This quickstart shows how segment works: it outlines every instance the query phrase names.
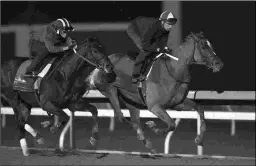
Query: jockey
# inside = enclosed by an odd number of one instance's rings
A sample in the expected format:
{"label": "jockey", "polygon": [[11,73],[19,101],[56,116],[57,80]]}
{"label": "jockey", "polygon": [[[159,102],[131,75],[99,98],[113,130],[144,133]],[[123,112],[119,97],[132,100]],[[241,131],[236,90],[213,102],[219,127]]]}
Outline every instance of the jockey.
{"label": "jockey", "polygon": [[136,45],[140,50],[140,52],[137,58],[136,57],[135,65],[132,78],[133,76],[132,82],[136,84],[137,80],[141,81],[146,77],[140,74],[141,67],[144,65],[142,64],[145,60],[145,58],[153,53],[163,52],[167,52],[171,53],[172,48],[168,49],[166,48],[169,33],[174,25],[176,24],[177,20],[177,19],[172,12],[166,11],[161,14],[161,15],[159,19],[154,18],[142,17],[138,17],[131,21],[131,22],[128,27],[127,32],[128,36],[133,40]]}
{"label": "jockey", "polygon": [[30,76],[35,76],[35,71],[34,71],[36,67],[48,54],[52,53],[56,54],[57,53],[61,53],[67,50],[72,49],[77,47],[76,42],[69,37],[67,36],[67,32],[73,31],[74,29],[71,24],[68,20],[64,18],[60,18],[52,22],[46,26],[41,28],[40,30],[31,32],[30,37],[29,44],[30,44],[32,56],[35,57],[32,61],[29,67],[28,67],[25,75]]}

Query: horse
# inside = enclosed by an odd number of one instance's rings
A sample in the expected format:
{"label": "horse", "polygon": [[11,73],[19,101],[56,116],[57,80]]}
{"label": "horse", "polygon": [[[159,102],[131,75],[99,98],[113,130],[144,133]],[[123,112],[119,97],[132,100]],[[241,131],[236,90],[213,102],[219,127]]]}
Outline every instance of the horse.
{"label": "horse", "polygon": [[[105,76],[102,80],[110,83],[115,81],[116,76],[113,69],[113,65],[108,57],[105,53],[104,48],[96,37],[85,37],[85,39],[80,46],[76,49],[71,50],[64,53],[64,56],[52,57],[48,58],[40,70],[38,77],[34,78],[24,77],[25,70],[31,60],[17,57],[14,59],[5,62],[1,67],[1,97],[13,108],[19,132],[20,145],[24,156],[30,155],[25,137],[25,131],[29,132],[34,138],[38,144],[44,144],[44,139],[39,132],[32,128],[28,122],[28,118],[31,112],[31,108],[36,106],[39,104],[42,109],[48,113],[48,115],[52,114],[60,117],[63,121],[67,120],[68,116],[62,109],[67,108],[73,112],[77,110],[90,111],[94,120],[91,139],[98,140],[98,112],[96,107],[88,103],[86,99],[82,97],[86,88],[90,88],[92,83],[91,79],[91,75],[94,69],[96,68],[103,72]],[[59,126],[53,126],[57,128]],[[51,69],[49,73],[49,68]]]}
{"label": "horse", "polygon": [[[142,70],[146,79],[135,84],[131,82],[131,77],[135,59],[134,54],[128,53],[117,53],[109,55],[109,57],[114,65],[117,76],[116,80],[114,83],[102,86],[95,84],[95,90],[98,90],[109,99],[111,105],[114,111],[115,117],[122,122],[126,122],[131,125],[133,129],[137,132],[138,139],[142,141],[147,149],[153,153],[157,153],[148,137],[146,138],[140,123],[140,113],[139,108],[143,107],[147,107],[149,111],[156,115],[161,120],[167,124],[167,128],[157,128],[156,124],[152,121],[148,121],[146,124],[155,134],[162,135],[175,130],[176,126],[175,122],[167,113],[166,109],[174,109],[178,111],[182,110],[187,111],[197,111],[201,122],[200,134],[195,139],[195,143],[199,146],[203,146],[203,140],[206,129],[206,125],[204,115],[204,111],[193,101],[187,98],[191,76],[190,72],[192,65],[203,65],[213,70],[213,72],[219,72],[225,64],[216,56],[211,43],[204,36],[202,32],[196,34],[191,32],[182,44],[174,50],[172,55],[166,53],[154,54],[149,58],[147,60],[147,65],[144,65]],[[124,118],[120,108],[120,101],[128,108],[131,119],[130,121]],[[95,70],[98,75],[103,75],[102,71],[95,69]]]}

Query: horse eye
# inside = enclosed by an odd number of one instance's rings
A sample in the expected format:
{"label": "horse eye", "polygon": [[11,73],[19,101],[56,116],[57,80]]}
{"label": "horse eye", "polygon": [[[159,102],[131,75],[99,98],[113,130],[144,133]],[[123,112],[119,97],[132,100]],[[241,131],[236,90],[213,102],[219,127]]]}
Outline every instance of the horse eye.
{"label": "horse eye", "polygon": [[98,50],[96,49],[92,49],[93,53],[98,53]]}

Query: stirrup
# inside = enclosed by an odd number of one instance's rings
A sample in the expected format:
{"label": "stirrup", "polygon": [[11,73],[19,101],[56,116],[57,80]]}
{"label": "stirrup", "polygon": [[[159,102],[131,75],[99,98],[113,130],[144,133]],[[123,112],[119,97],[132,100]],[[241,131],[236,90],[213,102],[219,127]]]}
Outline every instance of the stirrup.
{"label": "stirrup", "polygon": [[26,74],[25,72],[24,77],[30,77],[34,78],[38,76],[37,73],[33,72],[30,73],[32,74]]}

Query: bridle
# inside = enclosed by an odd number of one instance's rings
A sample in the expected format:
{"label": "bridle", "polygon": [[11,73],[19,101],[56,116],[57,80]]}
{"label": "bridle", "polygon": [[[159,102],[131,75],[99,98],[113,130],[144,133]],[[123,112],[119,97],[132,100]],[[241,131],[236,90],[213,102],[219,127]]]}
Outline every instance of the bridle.
{"label": "bridle", "polygon": [[[73,49],[73,52],[88,63],[97,68],[98,69],[103,70],[104,68],[104,66],[99,64],[98,62],[102,60],[103,59],[105,58],[103,57],[101,58],[96,60],[96,61],[89,60],[89,59],[83,56],[79,53],[80,52],[75,49]],[[85,45],[86,44],[84,44],[79,47],[79,48]]]}

